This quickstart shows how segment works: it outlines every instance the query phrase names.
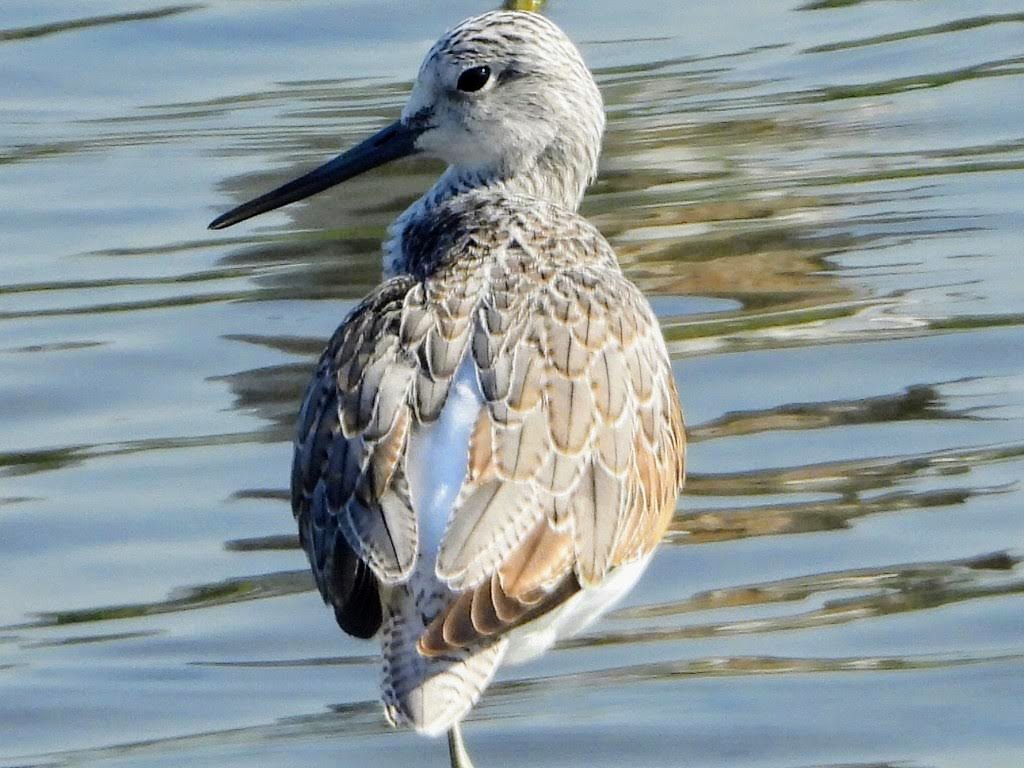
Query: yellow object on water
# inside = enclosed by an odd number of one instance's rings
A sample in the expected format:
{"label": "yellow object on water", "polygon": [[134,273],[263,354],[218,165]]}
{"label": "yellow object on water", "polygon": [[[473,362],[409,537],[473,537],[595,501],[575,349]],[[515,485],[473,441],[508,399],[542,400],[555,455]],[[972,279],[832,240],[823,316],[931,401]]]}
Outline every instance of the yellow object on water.
{"label": "yellow object on water", "polygon": [[545,0],[506,0],[504,4],[506,10],[529,11],[540,12],[545,4]]}

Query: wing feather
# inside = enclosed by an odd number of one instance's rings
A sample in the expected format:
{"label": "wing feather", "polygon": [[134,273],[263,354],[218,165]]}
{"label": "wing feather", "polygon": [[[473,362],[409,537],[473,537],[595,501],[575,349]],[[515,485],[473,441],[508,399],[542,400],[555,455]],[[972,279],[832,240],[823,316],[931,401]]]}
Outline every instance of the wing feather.
{"label": "wing feather", "polygon": [[292,501],[302,540],[323,598],[333,606],[340,625],[355,634],[372,634],[380,624],[379,582],[395,582],[407,576],[416,560],[417,526],[404,476],[403,459],[412,423],[410,400],[416,372],[415,357],[400,340],[402,307],[415,282],[408,278],[397,278],[382,285],[352,312],[335,334],[319,362],[300,411],[292,473]]}
{"label": "wing feather", "polygon": [[570,212],[551,210],[544,215],[565,217],[551,233],[520,206],[498,212],[508,230],[474,228],[492,214],[481,203],[457,221],[445,221],[443,212],[420,233],[424,256],[410,256],[410,274],[388,280],[349,315],[322,356],[299,413],[292,478],[293,512],[320,591],[345,630],[364,637],[381,627],[381,586],[404,584],[417,569],[419,528],[404,465],[414,431],[439,419],[457,372],[469,356],[483,402],[468,439],[466,472],[432,568],[436,580],[417,646],[426,658],[486,644],[564,604],[578,591],[598,585],[611,570],[650,554],[668,525],[683,478],[685,437],[670,365],[655,317],[642,294],[623,277],[610,247],[594,229]]}
{"label": "wing feather", "polygon": [[[668,358],[655,317],[641,293],[623,278],[614,262],[575,260],[558,270],[557,260],[521,235],[521,248],[508,248],[501,280],[485,290],[470,344],[487,405],[478,420],[470,446],[470,468],[440,550],[436,573],[455,594],[421,636],[420,651],[429,657],[488,642],[558,607],[580,590],[598,585],[612,569],[649,555],[668,525],[683,478],[683,424]],[[555,269],[510,261],[537,257],[555,261]],[[494,374],[499,358],[509,362],[508,373]]]}
{"label": "wing feather", "polygon": [[470,490],[456,503],[456,510],[448,526],[438,554],[436,570],[439,577],[455,590],[478,585],[520,543],[542,512],[533,497],[535,493],[529,484],[509,482],[495,478],[475,486],[465,486]]}

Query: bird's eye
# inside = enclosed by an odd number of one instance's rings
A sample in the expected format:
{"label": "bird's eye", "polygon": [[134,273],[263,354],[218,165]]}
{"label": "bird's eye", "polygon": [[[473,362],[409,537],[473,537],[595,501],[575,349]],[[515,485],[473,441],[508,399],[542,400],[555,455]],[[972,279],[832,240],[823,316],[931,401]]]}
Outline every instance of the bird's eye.
{"label": "bird's eye", "polygon": [[490,67],[483,65],[464,70],[460,75],[457,84],[458,90],[465,92],[474,92],[478,91],[486,85],[491,75]]}

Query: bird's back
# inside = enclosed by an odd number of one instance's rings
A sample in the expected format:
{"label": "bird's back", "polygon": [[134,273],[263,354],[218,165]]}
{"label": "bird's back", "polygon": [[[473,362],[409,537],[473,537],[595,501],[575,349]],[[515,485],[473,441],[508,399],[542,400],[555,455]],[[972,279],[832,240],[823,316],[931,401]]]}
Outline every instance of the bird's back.
{"label": "bird's back", "polygon": [[[558,635],[559,615],[596,616],[615,595],[606,588],[618,572],[640,569],[668,525],[684,475],[685,437],[668,356],[654,315],[640,292],[622,276],[613,251],[598,231],[573,212],[536,200],[473,192],[457,196],[408,222],[400,233],[401,274],[384,283],[348,316],[323,355],[302,407],[293,468],[293,510],[321,593],[346,631],[364,637],[382,628],[385,703],[391,720],[437,734],[462,718],[486,686],[510,643],[528,646],[543,626],[541,649]],[[608,598],[595,600],[604,585]]]}

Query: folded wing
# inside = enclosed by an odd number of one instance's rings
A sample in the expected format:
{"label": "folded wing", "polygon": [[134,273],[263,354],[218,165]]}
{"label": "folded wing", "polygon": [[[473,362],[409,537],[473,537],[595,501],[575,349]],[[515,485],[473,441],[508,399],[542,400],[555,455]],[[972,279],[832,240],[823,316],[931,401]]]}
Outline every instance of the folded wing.
{"label": "folded wing", "polygon": [[422,654],[439,655],[492,640],[556,608],[581,589],[595,587],[616,567],[638,560],[653,550],[668,524],[683,480],[685,444],[682,418],[669,361],[657,322],[644,297],[615,268],[603,263],[577,264],[564,269],[516,269],[516,247],[530,260],[528,249],[513,243],[501,273],[493,273],[475,319],[470,347],[486,402],[471,436],[468,473],[437,559],[436,574],[456,594],[449,606],[430,623],[419,644]]}

